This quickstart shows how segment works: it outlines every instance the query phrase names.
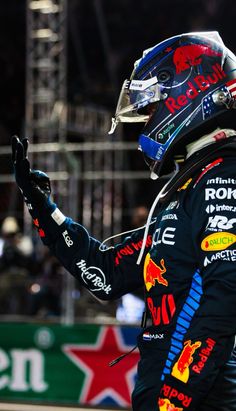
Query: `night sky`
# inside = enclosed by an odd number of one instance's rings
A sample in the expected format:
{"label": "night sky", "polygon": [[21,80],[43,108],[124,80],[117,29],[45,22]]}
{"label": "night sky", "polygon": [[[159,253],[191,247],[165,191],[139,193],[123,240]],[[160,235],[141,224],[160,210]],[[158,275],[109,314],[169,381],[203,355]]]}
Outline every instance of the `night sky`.
{"label": "night sky", "polygon": [[[121,84],[131,72],[134,60],[140,57],[142,50],[155,44],[173,35],[183,32],[199,30],[219,30],[226,45],[234,51],[236,47],[236,42],[233,35],[236,15],[235,0],[203,0],[199,1],[171,0],[160,1],[156,0],[139,1],[135,0],[68,0],[68,100],[76,104],[84,102],[108,107],[113,111]],[[26,21],[26,0],[8,0],[1,3],[0,14],[0,67],[1,71],[0,82],[1,97],[0,104],[0,121],[1,143],[8,143],[11,133],[21,133],[24,126],[25,84],[25,43]],[[104,21],[103,32],[98,28]]]}
{"label": "night sky", "polygon": [[[233,34],[236,18],[236,11],[235,0],[167,0],[163,1],[155,0],[68,0],[68,61],[67,68],[68,102],[75,104],[89,104],[108,108],[113,114],[121,86],[125,78],[129,77],[132,70],[134,61],[140,57],[144,49],[151,47],[163,40],[174,35],[191,31],[218,30],[227,46],[236,52],[236,40]],[[0,137],[1,145],[9,145],[12,134],[24,135],[24,127],[25,97],[26,23],[26,0],[8,0],[1,2],[0,15],[0,88],[1,95],[0,104]],[[0,220],[9,207],[9,189],[2,186],[2,193],[6,193],[1,199],[0,212]],[[4,158],[0,163],[0,173],[12,171],[9,159]],[[136,130],[130,138],[136,138]]]}

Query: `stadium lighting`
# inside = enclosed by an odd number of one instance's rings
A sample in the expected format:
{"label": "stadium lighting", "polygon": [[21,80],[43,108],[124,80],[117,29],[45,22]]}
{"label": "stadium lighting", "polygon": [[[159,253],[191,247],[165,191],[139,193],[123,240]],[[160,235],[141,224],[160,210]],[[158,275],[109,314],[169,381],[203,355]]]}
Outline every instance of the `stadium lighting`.
{"label": "stadium lighting", "polygon": [[29,3],[29,8],[34,11],[38,11],[45,14],[56,13],[59,11],[59,6],[55,4],[50,0],[34,0]]}

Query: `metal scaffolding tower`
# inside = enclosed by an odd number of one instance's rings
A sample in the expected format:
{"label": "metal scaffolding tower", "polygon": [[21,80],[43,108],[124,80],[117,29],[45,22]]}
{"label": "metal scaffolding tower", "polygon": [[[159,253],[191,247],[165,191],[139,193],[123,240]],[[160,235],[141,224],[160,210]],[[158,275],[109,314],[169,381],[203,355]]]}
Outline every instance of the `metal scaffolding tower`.
{"label": "metal scaffolding tower", "polygon": [[[54,197],[59,206],[63,206],[63,211],[76,219],[78,211],[80,211],[80,221],[99,239],[109,236],[121,229],[121,215],[122,181],[117,179],[115,174],[122,169],[122,151],[114,149],[111,145],[110,150],[96,150],[97,143],[105,144],[108,139],[107,135],[110,125],[110,115],[108,111],[93,107],[72,107],[67,104],[67,69],[66,47],[67,37],[67,0],[27,0],[27,50],[26,95],[26,135],[30,137],[33,167],[41,169],[48,173],[51,178]],[[79,140],[90,142],[92,146],[87,150],[72,152],[67,150],[68,133],[76,134]],[[56,150],[46,150],[47,143],[54,143],[58,145]],[[79,210],[78,197],[78,186],[80,186],[81,210]],[[85,172],[88,178],[82,184],[78,184]],[[45,151],[42,155],[42,143],[45,147]],[[115,140],[120,139],[117,134]],[[97,178],[99,172],[100,178]]]}
{"label": "metal scaffolding tower", "polygon": [[[110,150],[96,150],[95,145],[99,142],[105,145],[110,124],[110,117],[107,112],[87,107],[69,107],[66,100],[67,96],[66,44],[67,40],[67,0],[27,0],[27,56],[26,79],[26,108],[25,131],[30,140],[30,155],[33,168],[41,169],[47,173],[51,180],[54,199],[65,214],[69,215],[76,220],[79,206],[81,207],[80,221],[87,227],[93,235],[102,240],[121,228],[121,220],[122,181],[116,179],[114,174],[121,169],[122,151],[110,147]],[[73,322],[72,290],[74,286],[72,278],[67,276],[65,287],[64,304],[64,322],[69,323]],[[92,143],[88,150],[67,151],[67,138],[72,129],[80,140]],[[25,228],[31,230],[31,221],[25,211]],[[78,190],[80,190],[80,204]],[[50,144],[52,149],[47,149]],[[100,177],[96,178],[99,171]],[[87,178],[83,179],[86,174]]]}
{"label": "metal scaffolding tower", "polygon": [[[56,142],[62,144],[66,142],[66,97],[67,93],[66,80],[66,28],[67,0],[27,0],[27,48],[26,53],[27,57],[26,72],[26,114],[25,123],[26,135],[29,136],[32,148],[36,143],[43,143]],[[65,161],[62,157],[59,162],[57,156],[54,152],[48,152],[43,155],[39,155],[34,149],[33,160],[33,166],[43,170],[48,173],[52,172],[57,173],[57,181],[61,182],[57,185],[54,179],[54,192],[57,193],[59,188],[62,196],[66,199],[68,196],[68,192],[62,184],[63,177],[63,173],[66,169]]]}

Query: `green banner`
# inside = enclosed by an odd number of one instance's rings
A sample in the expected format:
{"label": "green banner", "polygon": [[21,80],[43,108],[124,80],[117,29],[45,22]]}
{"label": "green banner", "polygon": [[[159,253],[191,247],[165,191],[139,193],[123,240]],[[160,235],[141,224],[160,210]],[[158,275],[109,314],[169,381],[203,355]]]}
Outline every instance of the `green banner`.
{"label": "green banner", "polygon": [[126,353],[136,345],[136,337],[140,329],[133,327],[102,326],[91,324],[81,324],[70,326],[65,326],[57,324],[51,325],[3,323],[0,326],[0,400],[18,400],[25,401],[29,400],[87,405],[97,405],[129,407],[131,394],[134,384],[139,354],[136,350],[112,367],[108,367],[109,362]]}

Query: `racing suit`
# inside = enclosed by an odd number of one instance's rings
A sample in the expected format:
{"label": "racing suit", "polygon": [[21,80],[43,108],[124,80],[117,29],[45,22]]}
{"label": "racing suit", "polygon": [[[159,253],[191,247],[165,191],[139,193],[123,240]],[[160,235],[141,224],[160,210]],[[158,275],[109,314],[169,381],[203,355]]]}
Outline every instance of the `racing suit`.
{"label": "racing suit", "polygon": [[235,158],[218,154],[203,170],[199,170],[182,184],[160,208],[150,224],[143,259],[140,265],[136,264],[143,238],[143,228],[137,230],[119,244],[108,249],[90,235],[83,226],[64,216],[54,203],[50,202],[44,207],[34,207],[33,214],[35,224],[44,243],[72,275],[98,298],[104,300],[113,300],[144,285],[149,322],[138,337],[138,345],[141,356],[138,366],[138,375],[132,398],[133,411],[137,411],[224,410],[236,410],[236,364],[233,352],[236,324],[236,191]]}

